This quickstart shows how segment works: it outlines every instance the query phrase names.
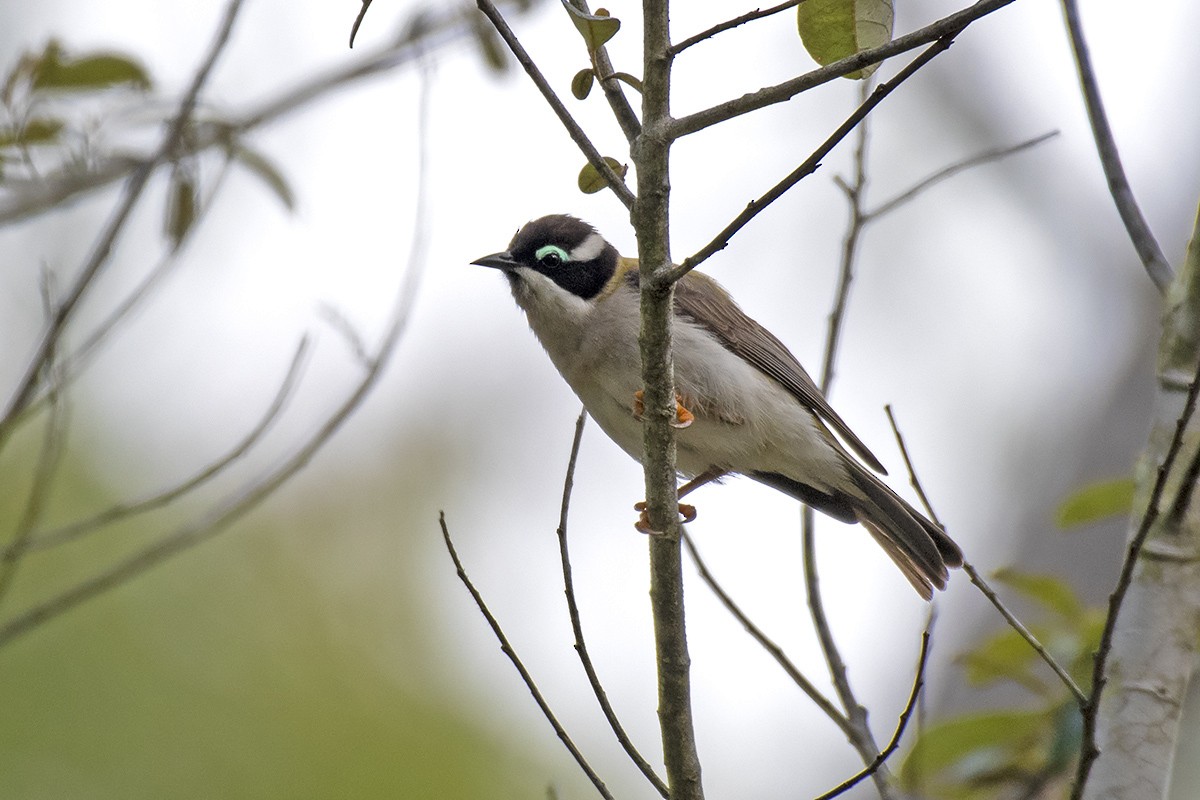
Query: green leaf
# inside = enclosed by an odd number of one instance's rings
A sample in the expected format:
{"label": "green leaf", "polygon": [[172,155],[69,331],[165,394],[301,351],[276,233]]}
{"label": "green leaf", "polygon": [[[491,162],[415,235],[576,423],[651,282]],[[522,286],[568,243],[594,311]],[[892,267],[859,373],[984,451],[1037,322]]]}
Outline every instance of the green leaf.
{"label": "green leaf", "polygon": [[577,99],[582,100],[589,95],[594,83],[595,75],[594,71],[590,68],[585,68],[576,73],[571,82],[571,92]]}
{"label": "green leaf", "polygon": [[143,91],[149,90],[152,84],[147,71],[134,59],[119,53],[99,52],[76,58],[68,58],[57,42],[51,42],[41,57],[35,61],[32,78],[32,87],[42,90],[95,90],[124,85]]}
{"label": "green leaf", "polygon": [[1085,611],[1083,604],[1075,592],[1065,581],[1052,575],[1021,572],[1010,568],[1003,568],[993,573],[993,578],[1005,584],[1030,599],[1068,619],[1081,620]]}
{"label": "green leaf", "polygon": [[[891,42],[894,16],[892,0],[806,0],[798,6],[797,18],[798,30],[804,46],[817,63],[826,65],[865,50]],[[845,76],[852,79],[863,79],[872,74],[879,65],[873,65]]]}
{"label": "green leaf", "polygon": [[261,179],[280,201],[288,211],[294,211],[296,203],[294,192],[286,178],[276,164],[261,153],[236,143],[230,148],[229,153],[240,164],[248,169]]}
{"label": "green leaf", "polygon": [[968,684],[976,687],[988,685],[1001,680],[1012,680],[1027,686],[1038,685],[1037,681],[1030,676],[1029,668],[1039,657],[1030,645],[1013,629],[1005,628],[962,655],[959,659],[965,670],[965,678]]}
{"label": "green leaf", "polygon": [[1092,483],[1079,490],[1062,503],[1056,514],[1056,524],[1061,528],[1070,528],[1098,521],[1113,516],[1126,516],[1132,512],[1136,486],[1133,477],[1117,479]]}
{"label": "green leaf", "polygon": [[18,129],[0,129],[0,147],[37,145],[53,143],[58,137],[64,126],[63,121],[57,119],[37,117],[29,120],[24,126]]}
{"label": "green leaf", "polygon": [[472,21],[472,30],[485,63],[493,72],[504,73],[508,67],[508,52],[495,30],[482,14],[473,14],[469,16]]}
{"label": "green leaf", "polygon": [[165,226],[165,233],[173,249],[178,249],[192,228],[196,219],[199,200],[199,191],[194,177],[190,169],[178,168],[172,171]]}
{"label": "green leaf", "polygon": [[595,14],[586,14],[575,7],[567,0],[561,0],[564,6],[570,15],[575,26],[583,37],[589,53],[593,53],[613,37],[620,30],[620,21],[610,16],[606,10],[598,8]]}
{"label": "green leaf", "polygon": [[[580,172],[577,181],[580,191],[586,194],[592,194],[603,190],[609,183],[589,161]],[[615,159],[605,156],[604,161],[613,171],[616,175],[622,178],[627,174],[628,167],[622,164]]]}
{"label": "green leaf", "polygon": [[917,783],[928,776],[965,764],[975,774],[993,771],[1016,758],[1022,749],[1045,734],[1048,718],[1043,710],[1031,711],[1000,711],[969,714],[932,725],[920,737],[900,768],[901,784],[910,790],[918,788]]}

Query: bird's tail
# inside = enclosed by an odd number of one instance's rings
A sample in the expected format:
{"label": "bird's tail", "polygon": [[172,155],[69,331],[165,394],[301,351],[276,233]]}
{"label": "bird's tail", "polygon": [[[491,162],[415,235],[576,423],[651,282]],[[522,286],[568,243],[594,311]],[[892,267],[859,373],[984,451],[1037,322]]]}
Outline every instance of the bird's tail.
{"label": "bird's tail", "polygon": [[752,473],[755,479],[782,491],[841,521],[862,523],[924,599],[931,599],[933,588],[944,589],[949,576],[948,569],[961,566],[963,562],[962,552],[939,525],[929,520],[858,463],[846,458],[846,467],[852,482],[852,489],[826,493],[777,473]]}
{"label": "bird's tail", "polygon": [[944,589],[949,576],[948,568],[963,566],[963,556],[961,550],[939,525],[926,518],[873,475],[853,462],[848,469],[856,486],[863,493],[857,502],[851,501],[857,517],[906,576],[915,589],[927,600],[931,598],[933,588]]}

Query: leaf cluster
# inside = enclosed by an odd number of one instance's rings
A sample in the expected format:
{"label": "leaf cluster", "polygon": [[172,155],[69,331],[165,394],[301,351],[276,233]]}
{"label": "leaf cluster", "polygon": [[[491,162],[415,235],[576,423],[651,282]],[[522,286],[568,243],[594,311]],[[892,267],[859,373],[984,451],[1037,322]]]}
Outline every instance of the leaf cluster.
{"label": "leaf cluster", "polygon": [[[973,712],[945,719],[923,730],[904,762],[899,775],[905,788],[930,798],[980,798],[1015,792],[1017,796],[1033,796],[1048,786],[1069,780],[1080,750],[1082,722],[1079,706],[1061,682],[1046,674],[1038,655],[1017,631],[1005,627],[959,657],[967,684],[975,689],[1014,683],[1033,694],[1035,702],[1031,708]],[[1039,622],[1028,627],[1086,692],[1091,678],[1092,657],[1104,626],[1104,609],[1087,607],[1071,587],[1055,576],[1003,569],[993,577],[1030,602],[1040,614]]]}

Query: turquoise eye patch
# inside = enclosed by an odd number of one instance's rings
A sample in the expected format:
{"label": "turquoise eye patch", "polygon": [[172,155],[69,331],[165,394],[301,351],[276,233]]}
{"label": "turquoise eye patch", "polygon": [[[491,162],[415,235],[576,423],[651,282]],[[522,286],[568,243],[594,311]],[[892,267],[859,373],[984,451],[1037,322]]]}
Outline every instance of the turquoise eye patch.
{"label": "turquoise eye patch", "polygon": [[544,262],[548,260],[552,263],[559,264],[568,262],[570,259],[569,254],[561,248],[555,245],[546,245],[535,251],[535,257],[537,261]]}

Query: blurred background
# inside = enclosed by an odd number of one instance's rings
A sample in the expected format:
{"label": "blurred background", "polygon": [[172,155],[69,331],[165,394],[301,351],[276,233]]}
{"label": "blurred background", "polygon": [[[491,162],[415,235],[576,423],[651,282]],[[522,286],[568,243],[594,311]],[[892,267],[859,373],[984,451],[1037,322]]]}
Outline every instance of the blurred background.
{"label": "blurred background", "polygon": [[[156,290],[70,386],[62,464],[35,530],[44,532],[180,483],[233,447],[266,412],[302,339],[309,342],[299,389],[258,447],[183,501],[63,546],[27,553],[0,604],[2,626],[204,515],[286,456],[335,410],[365,373],[354,338],[373,353],[402,291],[411,300],[397,346],[365,401],[302,471],[232,527],[11,640],[0,649],[0,797],[587,797],[593,793],[543,719],[455,575],[436,521],[441,510],[468,570],[559,717],[618,797],[656,797],[613,740],[573,653],[554,532],[578,403],[541,352],[498,275],[468,262],[505,246],[518,225],[549,212],[571,212],[592,222],[627,255],[636,251],[624,208],[607,194],[581,195],[574,184],[583,159],[521,71],[490,64],[471,23],[455,23],[414,57],[367,79],[340,83],[245,134],[245,143],[274,163],[295,197],[290,211],[258,173],[208,155],[193,162],[201,193],[220,187]],[[1129,475],[1148,434],[1159,299],[1125,238],[1099,170],[1057,4],[1018,2],[978,23],[871,115],[868,208],[959,159],[1058,130],[1045,144],[946,181],[869,227],[862,246],[831,401],[890,469],[894,488],[912,497],[882,406],[891,403],[939,516],[982,572],[1010,565],[1063,577],[1090,605],[1103,602],[1118,570],[1125,525],[1119,520],[1062,533],[1053,513],[1082,484]],[[709,797],[816,796],[862,766],[842,738],[689,571],[688,608],[699,745]],[[1200,195],[1200,97],[1173,78],[1197,72],[1197,6],[1166,1],[1144,16],[1111,4],[1084,4],[1084,23],[1127,174],[1169,260],[1181,260]],[[657,764],[656,695],[645,539],[632,528],[641,470],[590,426],[579,459],[570,528],[575,579],[588,644],[608,694],[635,742]],[[69,54],[107,50],[134,56],[155,81],[150,94],[110,95],[76,113],[88,132],[77,153],[149,152],[214,37],[223,2],[0,3],[0,71],[56,38]],[[834,177],[851,175],[849,141],[704,267],[817,372],[848,211]],[[357,64],[457,5],[376,0],[351,51],[347,35],[360,4],[249,0],[201,98],[206,114],[235,120],[256,114],[294,88]],[[806,157],[856,105],[858,84],[841,81],[679,142],[673,154],[672,252],[683,258]],[[697,492],[692,536],[724,586],[820,687],[829,688],[804,603],[797,504],[766,488],[738,479]],[[861,529],[820,521],[818,558],[833,628],[879,739],[886,742],[907,696],[928,609]],[[0,227],[0,394],[8,402],[44,326],[40,286],[69,287],[121,195],[116,184]],[[675,63],[677,116],[811,69],[790,12],[745,26],[686,52]],[[551,1],[504,7],[519,36],[603,152],[627,161],[623,139],[600,96],[571,100],[568,81],[588,58],[563,9]],[[955,657],[1002,624],[985,599],[959,573],[939,598],[925,709],[931,718],[996,700],[967,686]],[[172,184],[165,170],[153,178],[65,341],[77,344],[171,249],[162,230]],[[0,451],[0,531],[18,531],[43,433],[35,419]],[[638,4],[610,4],[625,26],[609,46],[617,69],[639,73]],[[678,2],[671,18],[677,40],[750,8]],[[949,0],[897,2],[897,34],[957,10]],[[1181,755],[1176,793],[1193,797],[1197,770]]]}

